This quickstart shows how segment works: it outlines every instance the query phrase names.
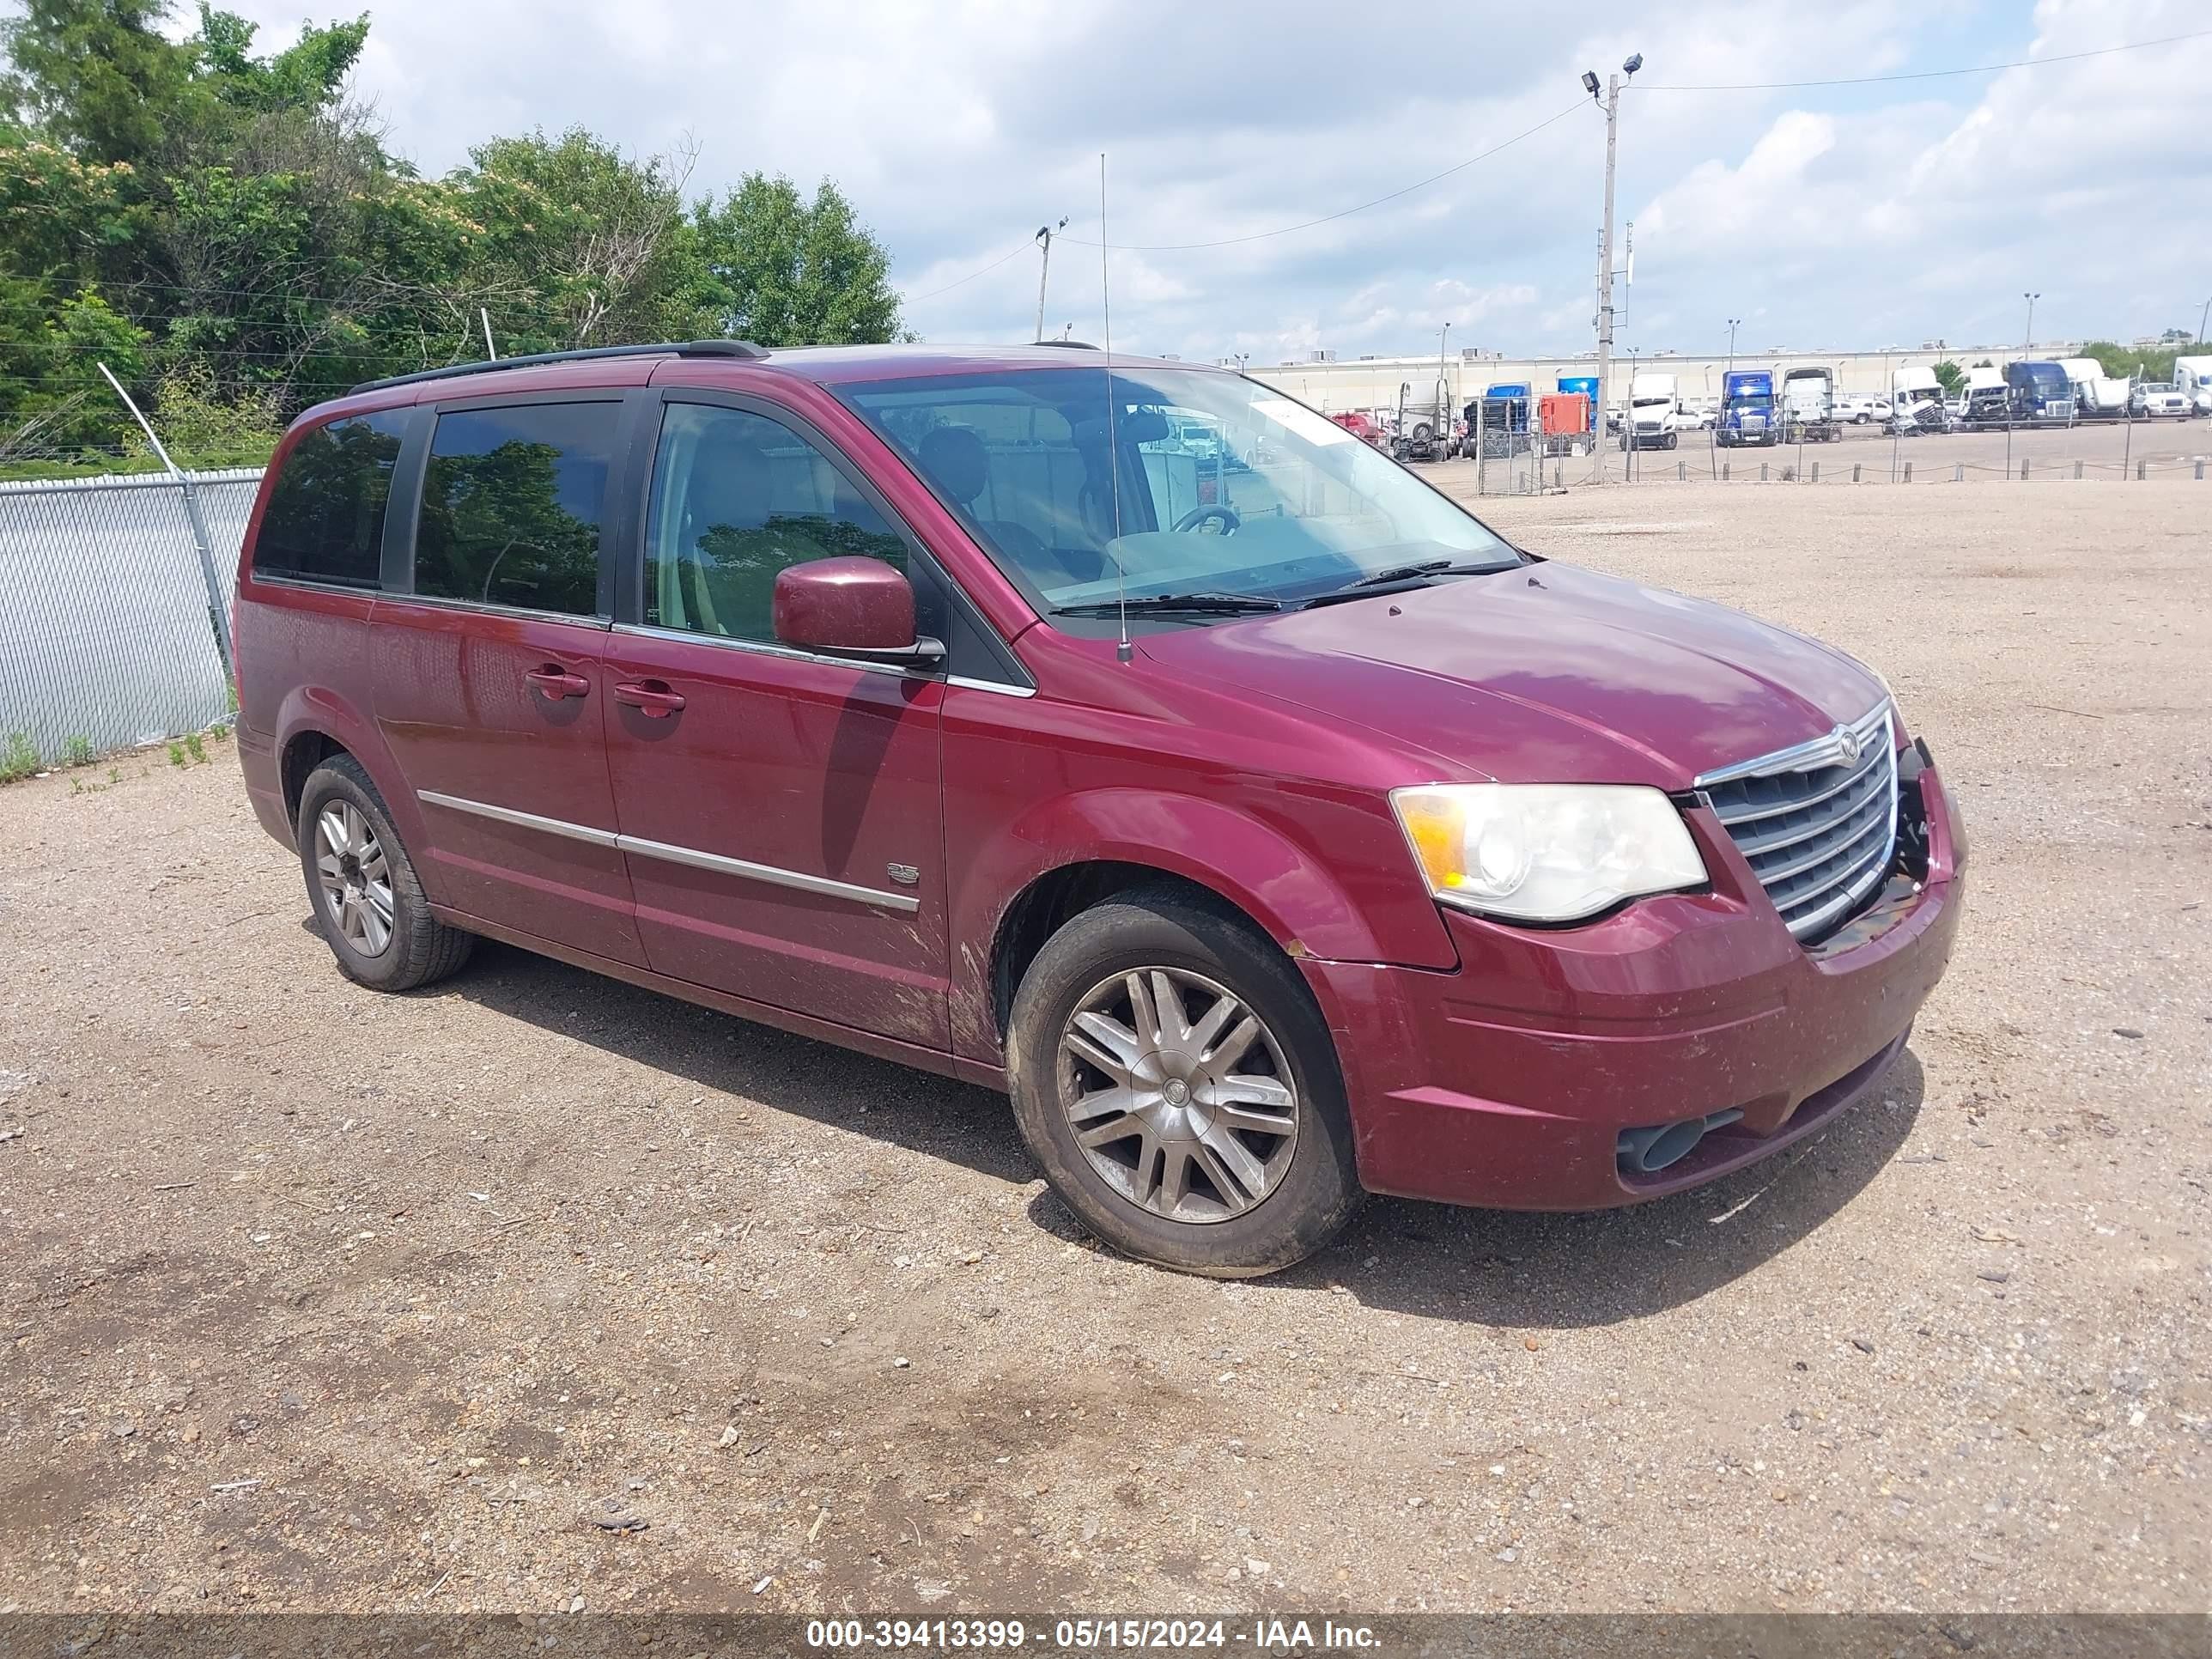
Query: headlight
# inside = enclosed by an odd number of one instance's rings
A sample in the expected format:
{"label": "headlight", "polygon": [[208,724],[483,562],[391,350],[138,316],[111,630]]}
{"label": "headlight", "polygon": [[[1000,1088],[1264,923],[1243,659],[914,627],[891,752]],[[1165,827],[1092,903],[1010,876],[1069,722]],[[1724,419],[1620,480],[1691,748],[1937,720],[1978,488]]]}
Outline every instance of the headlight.
{"label": "headlight", "polygon": [[1486,915],[1515,921],[1561,922],[1591,916],[1629,898],[1702,885],[1709,877],[1677,807],[1658,789],[1636,786],[1463,784],[1421,786],[1392,791],[1391,802],[1432,895],[1438,900]]}

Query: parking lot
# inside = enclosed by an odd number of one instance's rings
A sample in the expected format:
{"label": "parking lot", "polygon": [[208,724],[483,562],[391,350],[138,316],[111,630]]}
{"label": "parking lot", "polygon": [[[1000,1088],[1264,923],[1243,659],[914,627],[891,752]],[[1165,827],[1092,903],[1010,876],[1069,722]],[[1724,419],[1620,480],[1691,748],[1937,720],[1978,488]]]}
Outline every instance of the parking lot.
{"label": "parking lot", "polygon": [[[1606,1216],[1543,1218],[1373,1201],[1332,1249],[1274,1280],[1224,1286],[1108,1255],[1045,1194],[997,1097],[730,1020],[505,948],[423,994],[381,999],[341,979],[308,926],[298,865],[254,826],[227,742],[180,768],[158,750],[0,790],[0,1607],[911,1610],[2201,1609],[2212,1566],[2212,568],[2202,528],[2209,484],[2036,488],[1990,481],[1937,489],[1784,490],[1698,483],[1486,501],[1488,518],[1531,550],[1716,598],[1831,640],[1880,667],[1962,798],[1972,846],[1966,921],[1954,965],[1878,1096],[1784,1158],[1694,1194]],[[1822,454],[1887,456],[1858,436]],[[1471,494],[1471,465],[1431,475]]]}
{"label": "parking lot", "polygon": [[1950,483],[1961,466],[1967,480],[2017,476],[2023,459],[2029,465],[2028,482],[2072,481],[2078,462],[2082,481],[2134,481],[2140,467],[2147,481],[2193,480],[2196,462],[2212,459],[2212,421],[2195,420],[2089,423],[2062,428],[1966,431],[1893,438],[1881,423],[1845,424],[1833,442],[1759,447],[1720,448],[1711,429],[1680,433],[1676,451],[1642,451],[1625,459],[1615,442],[1608,455],[1608,474],[1618,479],[1629,459],[1646,481],[1675,482],[1679,461],[1692,478],[1712,479],[1727,465],[1732,482],[1757,478],[1762,461],[1778,479],[1784,467],[1796,468],[1802,480],[1818,462],[1823,483],[1849,483],[1854,465],[1861,469],[1860,483],[1899,483],[1909,463],[1913,483]]}

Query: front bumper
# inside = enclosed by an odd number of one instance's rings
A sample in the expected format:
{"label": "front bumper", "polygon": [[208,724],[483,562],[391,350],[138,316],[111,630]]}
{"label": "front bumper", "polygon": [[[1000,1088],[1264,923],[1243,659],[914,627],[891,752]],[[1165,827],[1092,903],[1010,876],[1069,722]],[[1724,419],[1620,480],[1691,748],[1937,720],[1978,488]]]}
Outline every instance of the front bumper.
{"label": "front bumper", "polygon": [[[1963,836],[1933,768],[1918,775],[1929,833],[1925,879],[1895,877],[1875,908],[1811,951],[1792,939],[1716,825],[1691,821],[1715,875],[1713,891],[1645,899],[1589,926],[1547,931],[1510,927],[1447,910],[1461,964],[1449,973],[1310,959],[1302,964],[1332,1027],[1350,1097],[1360,1180],[1370,1191],[1501,1208],[1574,1211],[1628,1204],[1695,1186],[1773,1153],[1814,1129],[1877,1085],[1950,957],[1963,896]],[[1625,1175],[1615,1156],[1620,1130],[1734,1109],[1742,1119],[1708,1136],[1686,1159],[1654,1176]]]}

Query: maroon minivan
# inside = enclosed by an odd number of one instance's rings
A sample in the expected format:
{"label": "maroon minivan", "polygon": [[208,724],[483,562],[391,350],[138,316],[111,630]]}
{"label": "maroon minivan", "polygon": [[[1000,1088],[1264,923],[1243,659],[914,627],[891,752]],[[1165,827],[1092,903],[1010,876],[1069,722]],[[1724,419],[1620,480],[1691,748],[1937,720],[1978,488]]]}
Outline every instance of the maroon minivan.
{"label": "maroon minivan", "polygon": [[406,991],[456,970],[480,934],[747,1018],[1008,1091],[1022,1136],[1057,1194],[1104,1239],[1149,1261],[1223,1276],[1279,1269],[1323,1244],[1365,1191],[1528,1209],[1616,1206],[1707,1182],[1807,1135],[1876,1085],[1946,963],[1958,922],[1964,840],[1954,804],[1881,678],[1844,653],[1720,606],[1549,562],[1506,543],[1420,479],[1306,406],[1237,374],[1063,347],[779,349],[714,341],[479,364],[374,384],[301,417],[270,465],[244,546],[235,610],[242,758],[256,814],[300,856],[316,919],[343,972],[369,988]]}

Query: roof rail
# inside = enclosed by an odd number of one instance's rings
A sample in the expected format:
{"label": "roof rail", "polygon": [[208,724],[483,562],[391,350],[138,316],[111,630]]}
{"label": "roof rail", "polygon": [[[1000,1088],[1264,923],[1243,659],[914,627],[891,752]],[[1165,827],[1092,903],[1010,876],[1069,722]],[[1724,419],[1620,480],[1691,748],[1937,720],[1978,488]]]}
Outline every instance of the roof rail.
{"label": "roof rail", "polygon": [[1068,349],[1096,350],[1097,347],[1088,342],[1066,338],[1039,340],[1034,343],[1040,345]]}
{"label": "roof rail", "polygon": [[645,356],[666,356],[757,359],[769,356],[768,349],[746,340],[705,339],[688,342],[635,344],[563,350],[468,362],[367,381],[353,386],[349,395],[410,384],[538,365]]}

